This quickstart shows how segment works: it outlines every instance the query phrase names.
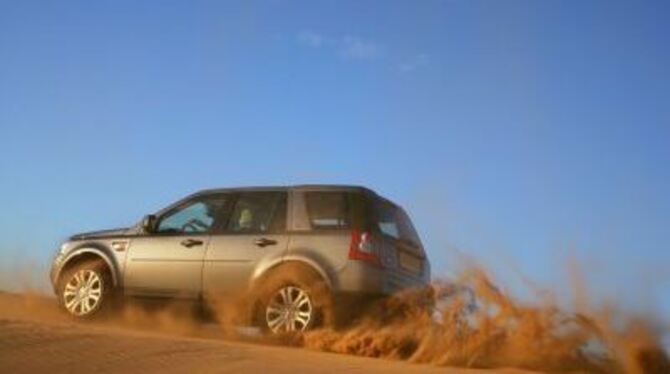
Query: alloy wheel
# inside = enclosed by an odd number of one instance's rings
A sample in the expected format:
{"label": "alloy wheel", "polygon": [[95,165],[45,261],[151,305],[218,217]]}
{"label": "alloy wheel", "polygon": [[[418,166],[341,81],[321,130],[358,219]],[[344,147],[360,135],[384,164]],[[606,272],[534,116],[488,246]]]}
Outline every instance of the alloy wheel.
{"label": "alloy wheel", "polygon": [[96,310],[102,300],[103,286],[103,281],[101,276],[95,271],[88,269],[81,269],[73,274],[63,290],[63,304],[68,311],[73,315],[80,317],[85,316]]}
{"label": "alloy wheel", "polygon": [[274,333],[304,331],[314,317],[313,314],[314,311],[312,302],[307,292],[296,286],[287,286],[277,290],[270,300],[265,310],[266,323],[269,329]]}

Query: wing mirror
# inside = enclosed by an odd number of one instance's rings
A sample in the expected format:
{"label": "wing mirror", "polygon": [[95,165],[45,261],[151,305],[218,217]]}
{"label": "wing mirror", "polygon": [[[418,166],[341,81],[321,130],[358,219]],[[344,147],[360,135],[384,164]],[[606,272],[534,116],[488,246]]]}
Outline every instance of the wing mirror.
{"label": "wing mirror", "polygon": [[146,233],[152,233],[155,231],[156,221],[156,216],[151,214],[145,216],[144,217],[141,222],[141,226],[142,230]]}

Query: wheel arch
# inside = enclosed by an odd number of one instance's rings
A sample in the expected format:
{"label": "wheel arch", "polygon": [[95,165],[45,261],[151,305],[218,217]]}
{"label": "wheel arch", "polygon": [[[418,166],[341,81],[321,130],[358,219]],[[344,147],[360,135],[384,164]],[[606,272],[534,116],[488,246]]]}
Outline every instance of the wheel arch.
{"label": "wheel arch", "polygon": [[276,260],[257,268],[253,275],[250,287],[250,297],[247,301],[247,309],[249,320],[245,321],[253,325],[260,326],[260,321],[261,301],[263,290],[267,285],[267,281],[273,277],[273,275],[281,272],[281,268],[292,266],[296,266],[302,269],[309,271],[322,280],[328,293],[332,295],[333,289],[333,282],[326,269],[320,265],[318,261],[309,257],[299,256],[286,256]]}
{"label": "wheel arch", "polygon": [[116,287],[120,286],[120,277],[118,273],[118,267],[114,258],[107,253],[108,249],[101,245],[91,244],[87,244],[73,250],[67,256],[60,267],[55,277],[54,288],[57,285],[62,275],[68,269],[84,261],[95,260],[102,260],[108,268],[112,279],[113,286]]}
{"label": "wheel arch", "polygon": [[330,291],[333,287],[333,282],[327,271],[315,260],[308,257],[291,255],[288,255],[273,261],[257,268],[253,273],[250,285],[252,289],[258,286],[263,280],[265,278],[282,266],[290,264],[295,264],[306,268],[316,273],[325,283]]}

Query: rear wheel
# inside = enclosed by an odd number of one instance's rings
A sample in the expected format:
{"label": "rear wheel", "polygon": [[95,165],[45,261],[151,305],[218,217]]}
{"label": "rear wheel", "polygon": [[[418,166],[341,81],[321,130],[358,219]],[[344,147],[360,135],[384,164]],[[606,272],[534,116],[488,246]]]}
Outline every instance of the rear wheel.
{"label": "rear wheel", "polygon": [[332,302],[330,293],[324,281],[313,271],[302,266],[284,265],[271,274],[265,281],[260,297],[257,313],[257,322],[264,331],[274,334],[297,333],[305,331],[328,324],[332,319]]}
{"label": "rear wheel", "polygon": [[265,308],[265,323],[268,329],[274,333],[303,331],[312,325],[315,318],[316,318],[311,299],[306,291],[296,286],[288,285],[277,290],[270,299]]}
{"label": "rear wheel", "polygon": [[99,314],[110,303],[111,295],[111,281],[107,267],[102,261],[88,261],[75,265],[69,269],[61,276],[58,289],[58,297],[61,307],[70,315],[76,318],[83,319],[87,319]]}

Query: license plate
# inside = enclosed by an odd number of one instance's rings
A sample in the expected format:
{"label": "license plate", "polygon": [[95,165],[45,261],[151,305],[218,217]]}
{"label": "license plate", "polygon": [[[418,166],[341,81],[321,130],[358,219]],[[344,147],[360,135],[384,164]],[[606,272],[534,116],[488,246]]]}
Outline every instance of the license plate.
{"label": "license plate", "polygon": [[414,256],[408,254],[404,252],[399,252],[399,263],[402,268],[409,271],[417,273],[422,272],[423,260]]}

